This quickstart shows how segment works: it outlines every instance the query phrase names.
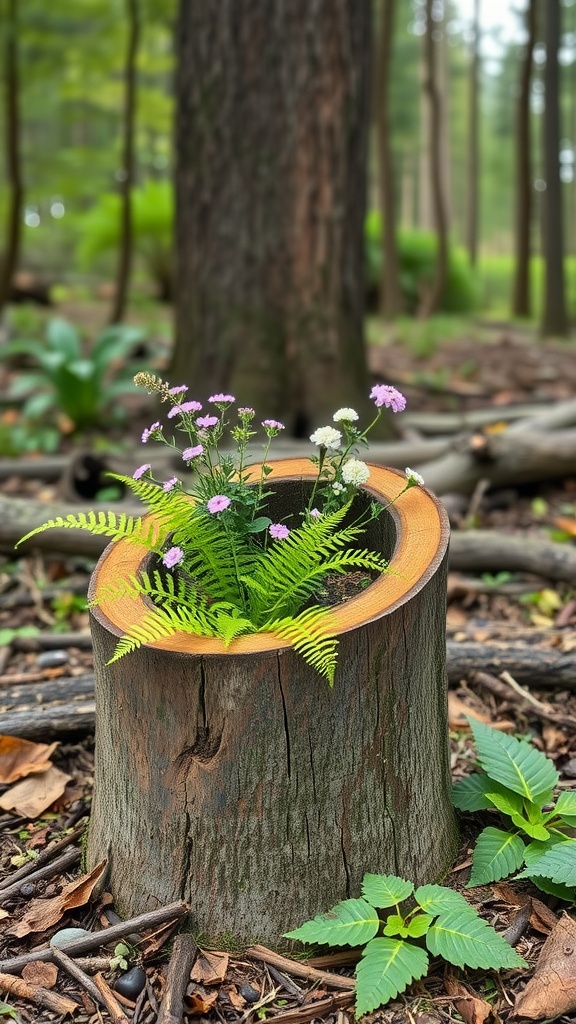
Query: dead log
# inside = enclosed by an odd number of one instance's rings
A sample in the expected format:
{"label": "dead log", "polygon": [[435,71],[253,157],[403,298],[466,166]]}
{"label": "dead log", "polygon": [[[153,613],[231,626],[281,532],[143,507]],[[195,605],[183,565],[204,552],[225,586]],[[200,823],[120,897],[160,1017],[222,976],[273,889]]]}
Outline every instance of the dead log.
{"label": "dead log", "polygon": [[10,681],[9,677],[0,680],[0,706],[7,711],[18,709],[22,711],[29,709],[33,710],[41,705],[46,705],[56,701],[66,703],[93,697],[93,674],[87,674],[82,676],[72,677],[64,677],[57,679],[46,679],[42,681],[9,685]]}
{"label": "dead log", "polygon": [[467,641],[461,642],[447,641],[447,668],[449,683],[456,684],[476,671],[481,670],[497,677],[504,671],[508,671],[520,685],[535,688],[550,688],[576,690],[576,651],[563,651],[554,647],[510,644],[511,643],[486,643]]}
{"label": "dead log", "polygon": [[546,579],[576,585],[576,548],[567,544],[561,544],[520,535],[474,529],[469,531],[453,531],[451,536],[449,562],[451,570],[479,573],[501,571],[531,573]]}
{"label": "dead log", "polygon": [[0,733],[32,740],[40,740],[46,737],[60,738],[86,734],[94,732],[95,705],[93,700],[84,699],[78,702],[32,709],[27,711],[13,711],[0,715]]}

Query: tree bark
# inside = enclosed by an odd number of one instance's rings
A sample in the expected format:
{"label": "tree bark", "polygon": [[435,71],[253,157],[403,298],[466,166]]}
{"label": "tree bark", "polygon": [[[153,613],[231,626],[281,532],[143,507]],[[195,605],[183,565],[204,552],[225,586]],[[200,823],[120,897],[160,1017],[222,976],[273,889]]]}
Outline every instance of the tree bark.
{"label": "tree bark", "polygon": [[119,260],[114,301],[110,317],[110,324],[120,323],[124,316],[127,302],[133,253],[133,225],[132,192],[135,182],[135,131],[137,76],[137,61],[140,33],[140,21],[139,0],[126,0],[126,11],[128,27],[128,40],[125,69],[125,96],[124,101],[122,175],[120,190],[121,200],[121,214],[119,249]]}
{"label": "tree bark", "polygon": [[178,31],[176,158],[176,342],[170,373],[173,382],[201,381],[207,393],[230,390],[245,405],[282,420],[293,435],[304,436],[342,404],[366,409],[368,381],[363,333],[363,235],[368,108],[371,0],[320,0],[315,4],[274,0],[181,0]]}
{"label": "tree bark", "polygon": [[375,116],[378,145],[380,203],[382,223],[382,265],[380,287],[380,312],[384,317],[393,318],[402,313],[404,305],[400,279],[400,269],[398,251],[396,242],[397,210],[396,181],[389,112],[389,87],[391,75],[392,53],[396,0],[382,0],[375,71]]}
{"label": "tree bark", "polygon": [[[411,488],[373,524],[376,533],[365,541],[380,550],[393,551],[391,570],[361,594],[332,610],[341,646],[333,689],[272,633],[240,637],[226,650],[219,640],[182,634],[140,648],[123,660],[108,665],[118,635],[145,613],[146,603],[132,600],[103,601],[93,611],[97,736],[95,787],[88,859],[94,863],[110,852],[109,885],[124,914],[179,896],[190,899],[192,926],[215,938],[230,931],[238,941],[278,942],[283,932],[359,890],[364,871],[396,872],[420,882],[441,877],[453,855],[456,837],[449,795],[444,648],[447,524],[441,506],[421,488]],[[125,559],[137,565],[143,554],[132,544],[111,546],[92,576],[91,597],[111,578],[132,571]],[[276,464],[273,479],[285,509],[289,493],[314,477],[303,460]],[[397,472],[380,470],[371,473],[368,495],[386,503],[398,494],[403,479]]]}
{"label": "tree bark", "polygon": [[434,225],[437,238],[437,252],[433,279],[423,292],[418,313],[418,317],[425,318],[436,312],[439,307],[446,282],[448,259],[448,222],[447,207],[443,175],[443,165],[442,140],[445,136],[442,94],[437,56],[439,45],[435,38],[434,0],[425,0],[426,24],[424,39],[424,77],[423,88],[428,100],[429,119],[428,123],[432,205]]}
{"label": "tree bark", "polygon": [[4,252],[0,260],[0,313],[9,299],[12,279],[17,268],[21,241],[22,210],[24,191],[20,154],[19,72],[18,65],[18,29],[17,0],[7,0],[7,15],[5,27],[4,71],[5,111],[5,136],[6,158],[9,192],[9,199]]}
{"label": "tree bark", "polygon": [[546,50],[546,62],[544,72],[545,109],[543,119],[543,160],[546,188],[543,197],[543,216],[542,229],[545,272],[544,303],[541,330],[544,337],[554,336],[565,337],[569,334],[566,310],[564,259],[562,199],[562,188],[559,157],[561,141],[558,52],[561,41],[561,0],[546,0],[544,7],[544,27]]}
{"label": "tree bark", "polygon": [[517,113],[516,138],[516,188],[515,257],[514,285],[512,303],[513,316],[526,317],[530,315],[530,276],[532,201],[531,114],[530,107],[534,49],[536,40],[536,0],[527,0],[526,15],[527,37],[522,58]]}

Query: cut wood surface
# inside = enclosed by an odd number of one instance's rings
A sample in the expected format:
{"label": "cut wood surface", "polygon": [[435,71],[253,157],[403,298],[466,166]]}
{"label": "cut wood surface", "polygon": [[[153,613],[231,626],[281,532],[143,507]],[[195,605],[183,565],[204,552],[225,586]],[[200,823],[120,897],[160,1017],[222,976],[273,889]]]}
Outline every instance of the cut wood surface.
{"label": "cut wood surface", "polygon": [[[456,838],[449,788],[445,654],[445,581],[448,532],[445,512],[423,488],[407,490],[390,510],[371,523],[375,533],[366,543],[392,555],[391,572],[333,612],[340,641],[339,660],[333,689],[293,651],[270,633],[241,637],[226,650],[220,640],[183,634],[142,648],[109,665],[118,635],[141,619],[147,605],[135,599],[104,602],[92,610],[97,711],[95,784],[88,854],[90,863],[99,862],[105,849],[111,856],[107,885],[124,915],[184,894],[191,906],[191,926],[214,938],[227,932],[243,943],[255,938],[278,942],[282,932],[358,890],[365,870],[401,873],[420,881],[440,878],[453,855]],[[276,499],[283,509],[302,507],[314,474],[307,459],[273,464]],[[107,549],[92,578],[91,597],[109,580],[130,572],[143,556],[136,545],[120,543]],[[366,491],[386,504],[403,490],[403,475],[392,470],[374,469]],[[432,817],[436,826],[431,833],[420,825]]]}

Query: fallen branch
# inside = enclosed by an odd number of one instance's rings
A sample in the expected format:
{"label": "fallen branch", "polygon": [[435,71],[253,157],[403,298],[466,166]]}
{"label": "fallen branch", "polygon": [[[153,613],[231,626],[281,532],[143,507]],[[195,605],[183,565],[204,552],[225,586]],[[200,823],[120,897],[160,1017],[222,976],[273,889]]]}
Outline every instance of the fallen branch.
{"label": "fallen branch", "polygon": [[305,963],[293,960],[276,953],[260,945],[255,945],[246,950],[245,955],[271,965],[294,976],[319,982],[333,988],[351,990],[355,989],[355,979],[349,978],[328,972],[321,971],[309,966]]}
{"label": "fallen branch", "polygon": [[[73,832],[52,843],[41,852],[35,860],[26,864],[0,881],[0,896],[4,895],[6,889],[21,883],[23,879],[29,880],[29,876],[54,860],[55,855],[69,847],[82,835],[85,830],[85,825],[77,827]],[[41,876],[35,875],[38,879]]]}
{"label": "fallen branch", "polygon": [[87,993],[97,1004],[106,1005],[103,997],[99,989],[93,980],[83,971],[79,965],[60,949],[54,947],[52,956],[54,961],[61,967],[84,988]]}
{"label": "fallen branch", "polygon": [[447,641],[447,669],[449,683],[454,684],[480,670],[497,677],[504,671],[508,671],[520,685],[541,688],[551,688],[576,690],[576,651],[561,651],[553,647],[518,645],[507,643],[484,644],[479,642],[461,642]]}
{"label": "fallen branch", "polygon": [[166,984],[157,1019],[157,1024],[181,1024],[184,1013],[184,999],[192,968],[198,952],[198,947],[191,933],[182,933],[175,938],[166,976]]}
{"label": "fallen branch", "polygon": [[33,985],[11,975],[0,973],[0,990],[22,999],[35,1003],[63,1016],[75,1013],[79,1008],[79,1004],[70,998],[63,996],[37,985]]}
{"label": "fallen branch", "polygon": [[505,571],[516,571],[536,574],[546,579],[576,584],[576,548],[563,544],[531,538],[524,535],[515,535],[483,530],[453,531],[450,542],[449,563],[450,569],[470,572]]}
{"label": "fallen branch", "polygon": [[94,983],[101,994],[102,1000],[112,1020],[113,1024],[130,1024],[129,1020],[104,977],[99,973],[94,976]]}
{"label": "fallen branch", "polygon": [[[33,871],[27,875],[26,880],[29,883],[35,883],[40,880],[44,880],[67,871],[79,861],[81,852],[79,848],[72,848],[64,853],[54,861],[45,865],[39,869]],[[0,892],[0,905],[8,899],[19,892],[22,881],[16,881],[4,887]],[[70,841],[68,837],[68,845]]]}
{"label": "fallen branch", "polygon": [[515,695],[516,702],[520,704],[521,710],[531,714],[540,719],[576,731],[576,718],[556,712],[551,706],[544,704],[533,696],[528,690],[521,687],[507,671],[502,672],[499,679],[484,671],[476,671],[470,675],[470,682],[481,686],[500,698],[509,702],[512,698],[511,689]]}
{"label": "fallen branch", "polygon": [[34,740],[49,736],[56,738],[68,738],[72,735],[83,735],[94,731],[95,705],[93,700],[83,700],[76,703],[58,705],[26,711],[11,712],[1,716],[1,730],[3,734]]}

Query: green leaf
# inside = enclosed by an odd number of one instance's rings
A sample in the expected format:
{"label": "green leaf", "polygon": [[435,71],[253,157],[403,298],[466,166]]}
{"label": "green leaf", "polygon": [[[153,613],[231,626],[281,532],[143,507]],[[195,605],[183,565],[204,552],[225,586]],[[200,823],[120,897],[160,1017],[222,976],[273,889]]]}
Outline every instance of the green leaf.
{"label": "green leaf", "polygon": [[527,743],[493,729],[469,717],[469,721],[475,740],[479,761],[486,774],[501,784],[541,806],[546,803],[559,778],[558,774],[552,762],[542,753]]}
{"label": "green leaf", "polygon": [[560,883],[556,883],[549,879],[539,876],[530,875],[531,882],[544,893],[551,895],[570,903],[576,903],[576,887],[567,886]]}
{"label": "green leaf", "polygon": [[410,937],[419,938],[427,932],[433,920],[433,916],[428,914],[417,914],[409,921],[407,930]]}
{"label": "green leaf", "polygon": [[523,808],[523,798],[518,794],[509,790],[502,792],[491,791],[486,794],[490,804],[503,814],[510,817],[514,814],[518,814],[522,812]]}
{"label": "green leaf", "polygon": [[248,525],[247,530],[248,533],[255,533],[262,532],[268,528],[272,522],[270,518],[265,516],[260,516],[255,519]]}
{"label": "green leaf", "polygon": [[572,826],[576,825],[576,790],[562,791],[558,798],[553,814],[562,817],[568,824]]}
{"label": "green leaf", "polygon": [[551,879],[556,883],[560,883],[572,887],[576,887],[576,839],[568,839],[556,843],[538,857],[528,856],[526,869],[517,877],[525,877],[540,876]]}
{"label": "green leaf", "polygon": [[492,801],[488,798],[487,793],[494,790],[494,781],[482,772],[478,772],[456,782],[452,788],[452,801],[455,807],[462,811],[476,811],[493,807]]}
{"label": "green leaf", "polygon": [[413,883],[394,875],[382,875],[368,873],[364,875],[362,886],[362,894],[373,906],[382,909],[396,905],[407,899],[415,889]]}
{"label": "green leaf", "polygon": [[438,956],[459,967],[495,969],[510,967],[528,966],[512,947],[469,907],[464,911],[450,911],[440,916],[427,933],[426,940],[427,947],[434,956]]}
{"label": "green leaf", "polygon": [[356,992],[356,1014],[357,1018],[384,1005],[401,992],[414,980],[422,978],[428,971],[429,960],[425,950],[399,939],[378,937],[368,942],[356,970],[357,983]]}
{"label": "green leaf", "polygon": [[334,945],[348,945],[353,946],[362,945],[375,936],[381,923],[374,908],[362,898],[345,900],[339,903],[329,912],[318,915],[291,932],[285,933],[284,937],[298,939],[304,943],[312,943]]}
{"label": "green leaf", "polygon": [[524,861],[525,845],[519,836],[488,826],[480,835],[476,844],[473,855],[473,863],[471,876],[468,886],[475,886],[506,877],[516,871],[521,867]]}
{"label": "green leaf", "polygon": [[455,910],[470,910],[470,906],[462,894],[451,889],[437,884],[427,884],[415,890],[414,897],[420,908],[433,917],[445,912]]}
{"label": "green leaf", "polygon": [[404,918],[401,914],[390,914],[386,920],[383,930],[383,934],[386,936],[391,936],[398,935],[403,937],[407,937],[408,931]]}
{"label": "green leaf", "polygon": [[532,839],[540,841],[545,841],[549,838],[550,833],[544,825],[532,822],[520,814],[512,814],[511,817],[513,824],[520,828]]}

